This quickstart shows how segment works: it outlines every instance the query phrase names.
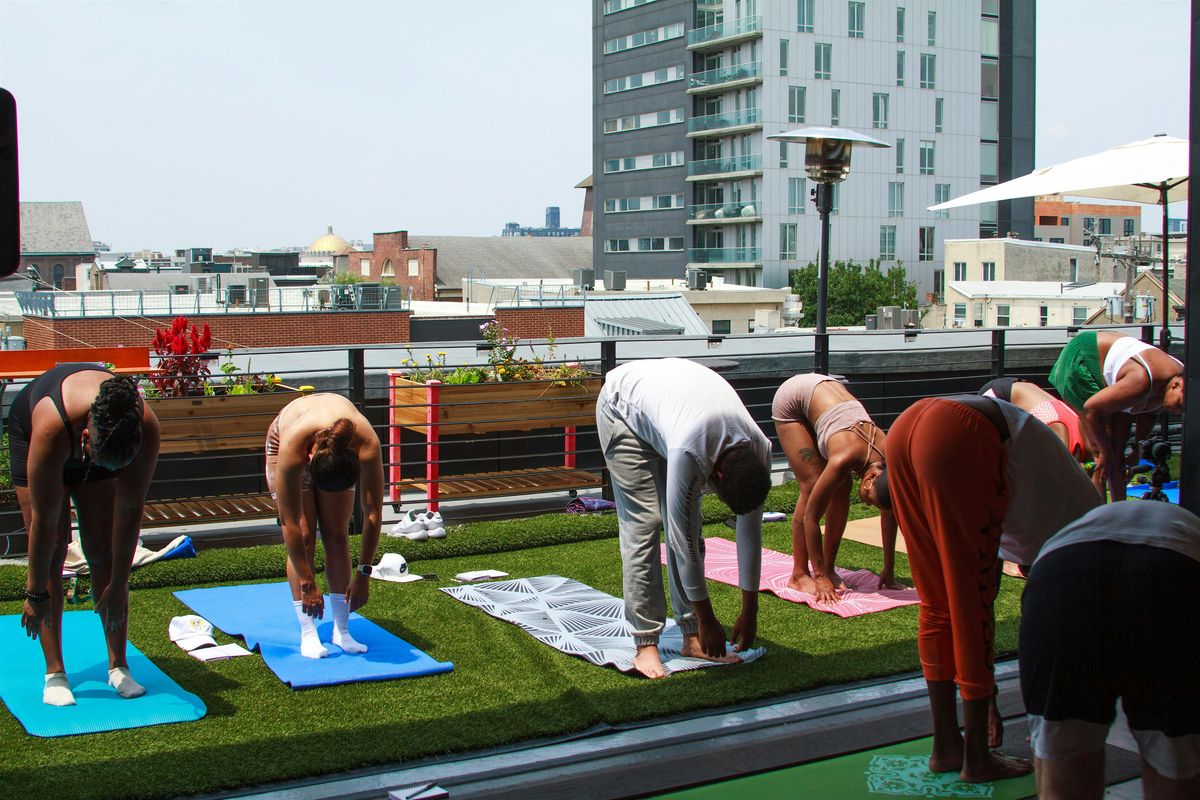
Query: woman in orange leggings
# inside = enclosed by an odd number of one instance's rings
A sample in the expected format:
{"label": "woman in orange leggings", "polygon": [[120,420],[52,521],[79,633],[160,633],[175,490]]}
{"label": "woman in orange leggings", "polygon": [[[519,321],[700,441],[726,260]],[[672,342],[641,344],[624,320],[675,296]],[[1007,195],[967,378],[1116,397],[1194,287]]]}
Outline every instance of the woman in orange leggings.
{"label": "woman in orange leggings", "polygon": [[[893,509],[906,543],[913,578],[921,600],[917,647],[929,690],[934,734],[930,771],[959,771],[964,782],[982,782],[1029,773],[1031,764],[989,749],[989,712],[994,691],[994,601],[998,586],[1001,554],[1017,563],[1031,564],[1042,543],[1065,524],[1101,503],[1099,496],[1057,436],[1048,427],[1014,405],[993,398],[967,395],[920,400],[900,415],[887,434],[887,470],[860,489],[865,500]],[[958,731],[955,685],[963,698],[963,734]],[[999,716],[990,722],[998,744]]]}

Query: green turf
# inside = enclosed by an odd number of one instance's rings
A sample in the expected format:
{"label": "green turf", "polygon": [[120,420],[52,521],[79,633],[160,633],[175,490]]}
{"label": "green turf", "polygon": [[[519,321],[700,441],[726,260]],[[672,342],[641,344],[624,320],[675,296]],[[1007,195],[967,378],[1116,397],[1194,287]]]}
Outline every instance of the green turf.
{"label": "green turf", "polygon": [[[170,594],[175,587],[245,578],[245,568],[274,580],[282,547],[202,552],[197,559],[151,566],[138,573],[140,587],[132,593],[130,639],[184,688],[201,696],[210,714],[199,722],[46,740],[28,736],[7,712],[0,713],[0,797],[160,798],[319,775],[583,730],[598,723],[619,723],[770,698],[813,687],[917,670],[915,606],[845,620],[764,594],[760,601],[758,644],[768,647],[768,656],[752,665],[689,672],[654,683],[595,666],[540,644],[518,628],[461,604],[436,589],[447,581],[401,585],[372,582],[371,602],[361,613],[439,659],[453,661],[457,669],[447,675],[291,691],[255,657],[204,664],[191,659],[166,638],[169,619],[188,610]],[[467,569],[497,568],[519,578],[557,572],[619,596],[622,590],[614,518],[555,515],[505,523],[482,523],[456,531],[438,547],[403,546],[415,572],[449,576]],[[1020,584],[1005,578],[997,605],[997,645],[1001,653],[1016,649]],[[845,567],[879,569],[882,555],[874,548],[845,541],[839,564]],[[710,582],[715,611],[730,625],[739,607],[738,589]],[[722,506],[705,503],[706,535],[732,538]],[[787,522],[764,525],[764,546],[787,552],[791,533]],[[497,540],[517,548],[556,532],[572,542],[494,552]],[[172,575],[204,578],[159,587],[154,572],[171,568]],[[795,491],[773,494],[771,506],[788,511]],[[19,614],[19,602],[0,602],[0,614]],[[896,574],[908,578],[907,561],[900,555]]]}

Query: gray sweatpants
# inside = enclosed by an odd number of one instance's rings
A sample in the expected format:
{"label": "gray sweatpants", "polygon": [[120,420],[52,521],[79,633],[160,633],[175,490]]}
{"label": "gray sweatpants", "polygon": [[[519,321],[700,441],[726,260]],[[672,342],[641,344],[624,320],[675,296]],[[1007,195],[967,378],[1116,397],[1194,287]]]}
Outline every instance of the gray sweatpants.
{"label": "gray sweatpants", "polygon": [[[602,401],[597,404],[596,416],[600,444],[609,472],[617,509],[626,619],[632,628],[637,646],[656,644],[665,626],[666,608],[661,572],[660,537],[666,515],[665,503],[666,459],[639,437]],[[674,553],[667,547],[667,575],[671,604],[679,627],[686,634],[698,633],[698,622],[677,577]]]}

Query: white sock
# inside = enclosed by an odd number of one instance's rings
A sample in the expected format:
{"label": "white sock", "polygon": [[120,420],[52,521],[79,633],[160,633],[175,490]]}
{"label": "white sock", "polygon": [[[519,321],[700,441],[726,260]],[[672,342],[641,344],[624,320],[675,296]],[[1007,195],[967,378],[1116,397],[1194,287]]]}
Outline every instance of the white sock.
{"label": "white sock", "polygon": [[108,684],[113,687],[121,697],[128,699],[139,697],[145,693],[145,688],[133,679],[128,668],[117,667],[109,670]]}
{"label": "white sock", "polygon": [[293,601],[296,615],[300,625],[301,633],[300,650],[303,656],[310,658],[322,658],[328,656],[328,650],[321,644],[313,618],[304,612],[301,600]]}
{"label": "white sock", "polygon": [[332,642],[348,654],[359,654],[367,652],[368,648],[355,640],[348,631],[348,625],[349,609],[342,594],[331,594],[330,601],[333,612],[333,627]]}
{"label": "white sock", "polygon": [[55,706],[71,706],[77,704],[66,675],[62,671],[45,675],[45,684],[43,692],[43,700],[44,704]]}

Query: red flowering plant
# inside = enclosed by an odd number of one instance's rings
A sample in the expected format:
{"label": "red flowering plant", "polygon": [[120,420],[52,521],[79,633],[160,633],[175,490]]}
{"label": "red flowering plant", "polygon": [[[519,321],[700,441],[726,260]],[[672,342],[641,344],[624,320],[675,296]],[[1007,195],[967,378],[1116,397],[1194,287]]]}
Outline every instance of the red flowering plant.
{"label": "red flowering plant", "polygon": [[210,373],[208,352],[211,342],[211,331],[206,323],[202,329],[194,325],[189,326],[189,319],[183,316],[177,316],[170,327],[157,329],[151,345],[159,358],[160,374],[152,376],[150,380],[156,394],[162,397],[186,397],[204,394]]}

